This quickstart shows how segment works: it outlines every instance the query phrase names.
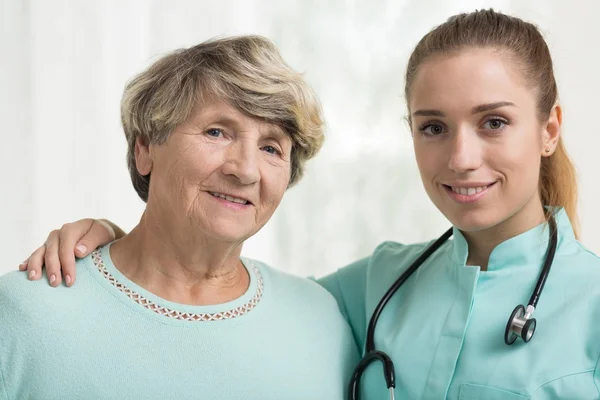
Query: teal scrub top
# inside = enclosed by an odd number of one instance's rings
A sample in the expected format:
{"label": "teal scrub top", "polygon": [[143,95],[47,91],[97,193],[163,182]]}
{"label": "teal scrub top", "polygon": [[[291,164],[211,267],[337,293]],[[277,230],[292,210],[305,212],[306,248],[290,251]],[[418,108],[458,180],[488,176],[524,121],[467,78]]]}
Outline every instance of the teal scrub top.
{"label": "teal scrub top", "polygon": [[[538,323],[535,335],[528,344],[519,339],[509,347],[503,342],[507,322],[514,308],[519,304],[527,305],[540,273],[549,241],[548,224],[542,224],[497,246],[491,253],[487,272],[476,266],[466,266],[467,244],[461,232],[454,227],[454,237],[437,250],[402,286],[384,309],[375,331],[375,346],[389,355],[395,364],[396,380],[395,399],[507,399],[600,399],[600,259],[576,240],[568,217],[562,208],[555,213],[558,229],[558,243],[554,262],[534,315]],[[350,324],[356,341],[363,354],[368,322],[378,302],[391,285],[425,249],[430,243],[407,245],[385,241],[372,254],[319,281],[337,298],[340,308]],[[381,363],[375,361],[364,373],[361,382],[361,400],[388,399]]]}

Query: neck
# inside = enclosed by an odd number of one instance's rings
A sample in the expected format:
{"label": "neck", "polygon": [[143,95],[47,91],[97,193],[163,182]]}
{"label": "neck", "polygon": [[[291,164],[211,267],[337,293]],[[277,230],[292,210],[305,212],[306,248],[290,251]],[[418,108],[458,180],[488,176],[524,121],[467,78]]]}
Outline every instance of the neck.
{"label": "neck", "polygon": [[478,231],[473,231],[469,232],[461,231],[467,242],[468,246],[468,252],[467,265],[471,265],[480,266],[481,270],[487,270],[490,256],[495,247],[501,243],[509,239],[525,232],[546,221],[541,201],[539,199],[521,209],[515,214],[498,224],[490,228]]}
{"label": "neck", "polygon": [[170,224],[161,223],[149,213],[145,212],[137,226],[127,235],[111,246],[111,257],[117,269],[129,279],[156,295],[167,300],[183,304],[202,305],[221,304],[238,298],[247,290],[249,283],[249,275],[240,260],[242,243],[227,243],[204,237],[189,229],[179,229]]}

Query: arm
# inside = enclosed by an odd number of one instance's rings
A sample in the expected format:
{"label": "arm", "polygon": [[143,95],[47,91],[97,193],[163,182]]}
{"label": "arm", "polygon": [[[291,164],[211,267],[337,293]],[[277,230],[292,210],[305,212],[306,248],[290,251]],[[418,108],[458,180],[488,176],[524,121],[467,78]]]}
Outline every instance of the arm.
{"label": "arm", "polygon": [[115,238],[112,240],[116,240],[121,238],[126,235],[126,232],[125,232],[118,226],[114,223],[106,219],[100,219],[96,221],[109,227],[112,229],[112,236]]}
{"label": "arm", "polygon": [[340,269],[333,273],[316,281],[326,289],[336,298],[339,307],[343,315],[349,324],[360,354],[362,354],[366,333],[367,322],[366,309],[366,297],[367,271],[370,261],[370,257],[366,257]]}
{"label": "arm", "polygon": [[65,224],[58,230],[51,231],[45,243],[33,252],[18,268],[22,271],[27,271],[30,280],[37,280],[42,277],[41,269],[46,266],[48,279],[51,286],[56,287],[61,283],[63,278],[67,286],[71,286],[76,280],[75,257],[82,258],[88,255],[99,246],[102,246],[122,237],[126,234],[120,227],[108,220],[83,219],[72,223]]}

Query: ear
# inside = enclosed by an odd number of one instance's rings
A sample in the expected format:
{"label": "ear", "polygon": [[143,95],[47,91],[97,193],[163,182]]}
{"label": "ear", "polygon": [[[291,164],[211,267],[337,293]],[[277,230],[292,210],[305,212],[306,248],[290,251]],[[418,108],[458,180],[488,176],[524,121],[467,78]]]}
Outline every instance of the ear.
{"label": "ear", "polygon": [[547,157],[551,156],[554,152],[558,143],[560,137],[562,121],[562,110],[559,104],[555,104],[550,113],[549,118],[544,129],[542,133],[542,156]]}
{"label": "ear", "polygon": [[150,148],[145,139],[141,137],[137,137],[135,144],[135,153],[136,167],[139,173],[143,176],[150,174],[153,164],[152,156]]}

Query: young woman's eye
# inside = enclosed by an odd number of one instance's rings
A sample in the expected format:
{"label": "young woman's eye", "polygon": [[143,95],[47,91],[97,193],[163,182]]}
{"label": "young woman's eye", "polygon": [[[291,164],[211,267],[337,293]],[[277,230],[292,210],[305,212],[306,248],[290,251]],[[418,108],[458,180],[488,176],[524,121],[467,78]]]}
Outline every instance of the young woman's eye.
{"label": "young woman's eye", "polygon": [[490,119],[484,123],[483,128],[489,130],[499,130],[505,127],[509,123],[505,120],[500,118],[492,118]]}
{"label": "young woman's eye", "polygon": [[280,154],[280,152],[277,148],[273,146],[268,145],[263,147],[263,151],[264,151],[270,154],[277,155],[275,154]]}
{"label": "young woman's eye", "polygon": [[424,125],[422,125],[419,129],[419,131],[426,135],[433,136],[437,136],[442,134],[446,132],[445,128],[441,125],[436,123],[428,123]]}
{"label": "young woman's eye", "polygon": [[217,138],[223,135],[223,131],[221,129],[217,128],[211,128],[206,131],[206,135]]}

